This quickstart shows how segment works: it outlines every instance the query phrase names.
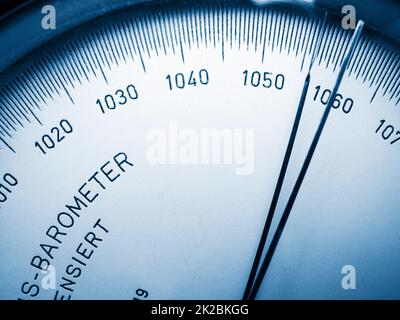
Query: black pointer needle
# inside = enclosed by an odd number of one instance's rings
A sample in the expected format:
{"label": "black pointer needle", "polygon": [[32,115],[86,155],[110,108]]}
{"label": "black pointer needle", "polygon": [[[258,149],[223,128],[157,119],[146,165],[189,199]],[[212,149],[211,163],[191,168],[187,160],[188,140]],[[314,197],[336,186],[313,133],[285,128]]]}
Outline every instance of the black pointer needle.
{"label": "black pointer needle", "polygon": [[361,35],[364,24],[361,20],[357,26],[355,31],[352,37],[344,60],[342,64],[331,95],[326,108],[324,112],[317,130],[307,154],[298,177],[280,221],[277,229],[274,235],[270,246],[264,259],[249,295],[247,299],[252,300],[256,297],[266,272],[269,266],[285,226],[299,191],[312,159],[314,153],[327,120],[339,88],[351,58]]}
{"label": "black pointer needle", "polygon": [[[286,173],[299,126],[303,110],[309,87],[311,70],[318,54],[321,45],[324,28],[320,28],[317,44],[314,51],[303,87],[294,122],[292,128],[289,141],[285,153],[283,162],[280,171],[278,179],[265,223],[259,243],[253,263],[252,267],[242,299],[247,300],[249,294],[255,278],[265,245],[272,222]],[[322,23],[325,25],[326,19],[326,15]]]}

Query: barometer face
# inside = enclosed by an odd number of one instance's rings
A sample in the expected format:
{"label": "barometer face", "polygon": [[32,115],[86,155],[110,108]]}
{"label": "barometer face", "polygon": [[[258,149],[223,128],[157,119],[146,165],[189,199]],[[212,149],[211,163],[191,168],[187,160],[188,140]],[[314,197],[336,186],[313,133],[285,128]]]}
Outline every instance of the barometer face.
{"label": "barometer face", "polygon": [[[291,7],[258,6],[248,3],[184,4],[167,2],[160,4],[133,5],[90,20],[39,46],[2,72],[0,95],[0,298],[8,299],[241,299],[254,258],[277,181],[311,60],[315,57],[303,113],[266,247],[270,242],[334,87],[354,30],[345,30],[338,20]],[[398,46],[377,33],[371,33],[367,24],[348,65],[314,155],[257,296],[258,299],[366,299],[400,297],[400,169],[400,70]]]}

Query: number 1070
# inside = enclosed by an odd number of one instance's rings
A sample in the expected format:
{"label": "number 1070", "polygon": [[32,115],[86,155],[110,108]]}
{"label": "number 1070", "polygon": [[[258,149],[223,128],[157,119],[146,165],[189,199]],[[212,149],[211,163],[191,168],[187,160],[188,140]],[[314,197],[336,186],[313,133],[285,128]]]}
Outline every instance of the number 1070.
{"label": "number 1070", "polygon": [[387,124],[386,120],[381,120],[379,125],[375,132],[375,133],[380,135],[382,139],[388,141],[391,145],[396,143],[396,142],[400,141],[400,130],[396,130],[394,126],[389,124]]}

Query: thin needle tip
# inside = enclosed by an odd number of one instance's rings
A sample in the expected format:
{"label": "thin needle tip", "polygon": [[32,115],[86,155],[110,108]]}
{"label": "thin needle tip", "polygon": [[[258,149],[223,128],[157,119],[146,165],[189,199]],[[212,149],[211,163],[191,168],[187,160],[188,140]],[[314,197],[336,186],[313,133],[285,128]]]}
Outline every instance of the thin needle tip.
{"label": "thin needle tip", "polygon": [[357,34],[361,32],[365,25],[364,21],[363,20],[359,20],[355,29],[355,34]]}

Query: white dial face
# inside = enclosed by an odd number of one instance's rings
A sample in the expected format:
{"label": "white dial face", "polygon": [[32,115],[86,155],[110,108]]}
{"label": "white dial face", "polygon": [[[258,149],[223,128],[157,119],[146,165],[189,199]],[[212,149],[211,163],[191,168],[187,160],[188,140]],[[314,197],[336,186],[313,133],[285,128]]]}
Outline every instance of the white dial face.
{"label": "white dial face", "polygon": [[[20,71],[2,86],[0,93],[0,224],[1,298],[72,299],[96,298],[129,299],[241,299],[279,173],[310,61],[315,50],[318,36],[323,31],[321,49],[311,73],[311,81],[294,149],[272,228],[275,229],[330,95],[351,34],[334,24],[322,25],[319,20],[280,10],[230,7],[206,7],[191,9],[132,11],[91,25],[29,60]],[[400,226],[400,172],[398,168],[400,154],[399,81],[399,58],[396,51],[364,36],[359,43],[340,87],[337,98],[257,298],[399,298],[400,276],[399,230]],[[343,281],[347,269],[356,273],[356,290],[346,290]]]}

